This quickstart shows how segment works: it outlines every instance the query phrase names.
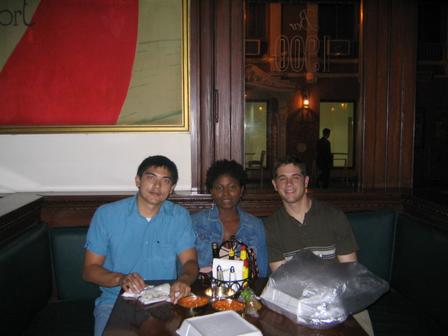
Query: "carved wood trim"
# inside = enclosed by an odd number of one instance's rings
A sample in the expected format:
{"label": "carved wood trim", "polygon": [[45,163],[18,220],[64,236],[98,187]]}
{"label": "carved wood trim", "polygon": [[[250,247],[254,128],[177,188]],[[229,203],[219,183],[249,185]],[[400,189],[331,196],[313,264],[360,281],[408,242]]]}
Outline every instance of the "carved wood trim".
{"label": "carved wood trim", "polygon": [[200,14],[200,5],[198,0],[190,0],[190,16],[189,20],[190,24],[190,42],[190,101],[190,136],[191,140],[190,144],[191,148],[191,162],[199,163],[194,167],[192,167],[192,189],[200,191],[201,185],[201,148],[200,144],[201,139],[200,122],[201,111],[200,106],[201,106],[200,99],[201,95],[200,90],[201,87],[200,82],[200,33],[201,29]]}
{"label": "carved wood trim", "polygon": [[[38,199],[31,202],[18,204],[16,209],[0,216],[0,244],[2,244],[25,230],[33,223],[40,219],[48,223],[49,227],[88,226],[95,211],[100,205],[111,202],[130,196],[130,194],[115,195],[45,195]],[[413,196],[409,193],[405,194],[398,191],[394,192],[333,192],[329,191],[323,192],[311,191],[310,196],[329,203],[347,212],[372,211],[386,208],[397,211],[401,211],[416,217],[424,219],[426,223],[448,231],[448,207]],[[269,216],[282,206],[280,199],[276,193],[262,193],[258,194],[245,194],[240,204],[243,209],[254,215],[261,217]],[[198,194],[180,193],[170,196],[171,200],[185,207],[192,213],[212,207],[212,197],[207,194]]]}
{"label": "carved wood trim", "polygon": [[[85,226],[89,225],[91,218],[98,207],[103,204],[121,199],[130,195],[80,195],[58,196],[49,195],[44,197],[41,219],[48,223],[50,227],[69,226]],[[346,212],[361,211],[368,211],[386,208],[397,210],[401,210],[401,193],[383,193],[379,192],[351,193],[319,192],[310,192],[311,196],[330,203]],[[276,210],[282,206],[281,201],[276,193],[265,193],[261,194],[246,194],[243,198],[240,205],[243,209],[256,216],[264,217],[273,214]],[[181,193],[170,196],[170,199],[178,204],[183,206],[193,213],[212,206],[212,199],[210,195],[206,194],[194,194]]]}
{"label": "carved wood trim", "polygon": [[381,0],[363,1],[364,19],[361,37],[361,107],[357,139],[362,140],[359,144],[361,148],[357,160],[362,190],[375,189],[391,190],[397,188],[412,188],[414,109],[415,102],[417,33],[417,3],[401,0],[391,1]]}
{"label": "carved wood trim", "polygon": [[[15,194],[11,195],[14,199],[13,201],[16,208],[0,216],[0,246],[5,244],[28,229],[31,225],[39,221],[40,217],[43,200],[43,198],[39,197],[29,202],[27,200],[29,195],[23,195]],[[0,204],[6,201],[6,196]]]}
{"label": "carved wood trim", "polygon": [[427,224],[440,228],[444,230],[444,231],[448,232],[448,207],[429,201],[413,196],[404,196],[402,202],[404,211],[409,214],[419,218],[423,218]]}

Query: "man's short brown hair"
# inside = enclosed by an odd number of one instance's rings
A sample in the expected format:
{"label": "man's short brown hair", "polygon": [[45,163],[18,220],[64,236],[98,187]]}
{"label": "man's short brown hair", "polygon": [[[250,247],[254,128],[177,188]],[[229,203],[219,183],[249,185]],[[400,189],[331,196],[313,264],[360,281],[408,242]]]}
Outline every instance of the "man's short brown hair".
{"label": "man's short brown hair", "polygon": [[292,164],[300,169],[303,175],[307,177],[307,171],[305,162],[301,160],[297,157],[292,155],[290,155],[283,158],[278,159],[275,164],[272,171],[272,176],[274,180],[277,176],[277,171],[280,166],[285,165]]}

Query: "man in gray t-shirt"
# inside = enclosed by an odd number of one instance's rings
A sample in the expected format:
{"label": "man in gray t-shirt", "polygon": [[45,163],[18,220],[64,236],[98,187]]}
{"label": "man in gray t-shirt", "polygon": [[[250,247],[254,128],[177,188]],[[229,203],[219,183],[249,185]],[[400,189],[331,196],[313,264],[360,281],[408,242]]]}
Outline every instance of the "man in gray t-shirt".
{"label": "man in gray t-shirt", "polygon": [[351,227],[345,215],[341,210],[334,208],[323,202],[309,198],[306,191],[309,181],[304,163],[293,157],[287,157],[275,165],[272,183],[282,200],[283,207],[266,220],[266,234],[269,256],[270,267],[273,272],[290,257],[302,249],[310,249],[314,253],[324,259],[342,262],[349,262],[357,260],[356,250],[358,249]]}
{"label": "man in gray t-shirt", "polygon": [[303,222],[300,222],[289,214],[284,206],[275,213],[266,221],[266,229],[269,251],[269,261],[271,264],[277,261],[288,260],[296,253],[304,249],[308,249],[321,258],[330,262],[335,262],[339,259],[338,256],[345,256],[354,253],[357,249],[357,244],[352,232],[350,224],[342,211],[331,206],[324,202],[314,199],[310,201],[310,209],[305,213]]}
{"label": "man in gray t-shirt", "polygon": [[[349,222],[343,212],[323,202],[309,198],[306,191],[309,183],[309,178],[306,173],[306,165],[295,157],[288,157],[277,162],[273,172],[273,186],[282,199],[283,207],[266,220],[265,227],[270,267],[273,272],[296,253],[303,249],[308,249],[323,259],[333,262],[350,262],[357,261],[357,252],[358,247]],[[374,335],[367,309],[353,316],[370,336]]]}

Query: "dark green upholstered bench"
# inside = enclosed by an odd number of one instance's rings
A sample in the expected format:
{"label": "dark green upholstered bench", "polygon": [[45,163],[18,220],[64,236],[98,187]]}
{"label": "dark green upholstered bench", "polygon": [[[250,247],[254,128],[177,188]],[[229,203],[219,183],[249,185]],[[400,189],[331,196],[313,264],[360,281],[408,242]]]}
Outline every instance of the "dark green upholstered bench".
{"label": "dark green upholstered bench", "polygon": [[[448,301],[446,286],[448,258],[448,233],[409,215],[390,211],[375,211],[351,213],[347,214],[360,248],[358,252],[359,261],[379,276],[390,282],[392,290],[368,308],[376,336],[441,334],[441,327],[444,331],[448,326],[444,315],[446,310],[443,305]],[[5,246],[0,246],[0,285],[10,290],[2,290],[0,296],[0,318],[2,335],[22,335],[22,330],[29,326],[25,335],[91,335],[93,331],[93,308],[94,300],[99,294],[97,287],[82,281],[81,274],[84,251],[83,246],[88,227],[63,228],[48,230],[45,224],[36,223],[28,231]],[[56,290],[55,297],[51,297],[51,290],[53,283]]]}
{"label": "dark green upholstered bench", "polygon": [[2,289],[0,293],[0,334],[5,335],[92,335],[94,327],[93,309],[95,298],[100,294],[97,286],[83,282],[81,275],[84,252],[84,243],[88,227],[63,228],[48,230],[47,225],[37,222],[5,245],[0,246],[0,285]]}
{"label": "dark green upholstered bench", "polygon": [[403,213],[384,211],[348,213],[347,216],[351,224],[359,246],[358,257],[359,261],[374,273],[390,283],[391,288],[389,292],[368,308],[376,336],[440,335],[448,326],[447,322],[444,318],[444,305],[448,298],[448,292],[446,288],[448,257],[448,233],[433,227],[422,220]]}
{"label": "dark green upholstered bench", "polygon": [[392,287],[412,303],[407,307],[413,311],[416,319],[425,319],[429,323],[431,328],[420,334],[442,335],[439,329],[448,330],[448,319],[446,319],[448,296],[448,227],[436,227],[431,220],[415,217],[402,212],[397,219],[396,238],[391,283]]}
{"label": "dark green upholstered bench", "polygon": [[86,282],[82,279],[81,275],[84,257],[84,246],[87,233],[88,227],[68,227],[66,228],[58,228],[50,230],[50,238],[52,250],[52,261],[53,265],[55,282],[57,291],[57,297],[59,300],[90,299],[98,297],[100,293],[98,287],[92,284]]}
{"label": "dark green upholstered bench", "polygon": [[382,210],[373,212],[362,212],[348,213],[347,217],[351,225],[359,246],[358,257],[359,261],[371,271],[385,280],[389,282],[391,278],[393,258],[393,254],[395,237],[396,215],[395,211]]}
{"label": "dark green upholstered bench", "polygon": [[50,246],[47,227],[44,223],[35,222],[26,231],[6,244],[0,247],[0,333],[3,335],[20,335],[26,326],[30,323],[37,313],[45,307],[51,295],[52,287],[52,279],[50,255],[49,256]]}
{"label": "dark green upholstered bench", "polygon": [[94,326],[93,310],[95,298],[99,296],[99,290],[97,286],[84,282],[81,275],[84,253],[84,243],[88,227],[68,227],[66,228],[58,228],[50,230],[51,256],[53,271],[53,275],[56,291],[56,299],[50,302],[37,316],[27,331],[26,335],[92,335]]}

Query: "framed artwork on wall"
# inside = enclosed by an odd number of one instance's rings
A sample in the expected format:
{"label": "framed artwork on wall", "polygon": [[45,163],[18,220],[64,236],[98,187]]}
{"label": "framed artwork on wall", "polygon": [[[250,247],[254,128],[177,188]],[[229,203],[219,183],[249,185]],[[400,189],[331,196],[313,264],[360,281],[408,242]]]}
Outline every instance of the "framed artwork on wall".
{"label": "framed artwork on wall", "polygon": [[131,0],[123,2],[100,0],[73,2],[42,0],[11,0],[0,3],[0,104],[0,134],[27,133],[188,131],[189,127],[188,9],[189,0]]}

